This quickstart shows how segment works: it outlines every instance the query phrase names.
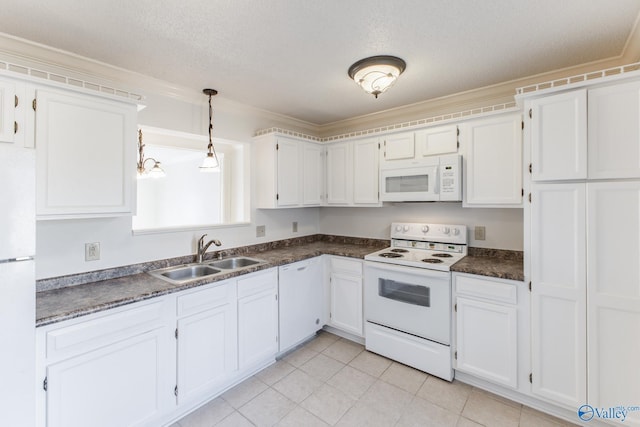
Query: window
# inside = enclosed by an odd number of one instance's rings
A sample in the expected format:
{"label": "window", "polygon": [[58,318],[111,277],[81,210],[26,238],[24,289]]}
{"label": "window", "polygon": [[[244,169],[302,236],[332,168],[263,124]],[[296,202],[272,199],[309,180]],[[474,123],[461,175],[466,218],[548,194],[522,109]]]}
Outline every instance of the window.
{"label": "window", "polygon": [[160,162],[166,175],[162,178],[140,178],[137,182],[137,213],[132,222],[134,232],[168,231],[176,229],[189,229],[228,224],[248,222],[248,209],[245,172],[248,168],[245,145],[241,143],[213,139],[220,165],[219,171],[211,173],[200,173],[199,167],[206,153],[207,137],[142,127],[145,158],[152,158]]}

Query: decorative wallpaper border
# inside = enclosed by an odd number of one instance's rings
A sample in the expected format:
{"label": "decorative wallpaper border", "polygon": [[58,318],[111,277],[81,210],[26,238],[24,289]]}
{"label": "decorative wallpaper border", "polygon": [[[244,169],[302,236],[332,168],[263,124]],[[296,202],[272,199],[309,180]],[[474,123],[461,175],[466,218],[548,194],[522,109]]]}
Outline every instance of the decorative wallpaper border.
{"label": "decorative wallpaper border", "polygon": [[482,114],[506,111],[517,108],[516,101],[477,108],[430,117],[422,119],[385,126],[326,137],[322,138],[290,130],[275,127],[259,130],[255,133],[255,137],[276,133],[323,143],[329,142],[333,142],[350,138],[380,134],[403,129],[407,129],[420,126],[471,117]]}
{"label": "decorative wallpaper border", "polygon": [[91,90],[140,102],[144,100],[144,95],[134,93],[120,89],[70,77],[33,68],[4,61],[0,61],[0,70],[29,76],[43,79],[58,83]]}

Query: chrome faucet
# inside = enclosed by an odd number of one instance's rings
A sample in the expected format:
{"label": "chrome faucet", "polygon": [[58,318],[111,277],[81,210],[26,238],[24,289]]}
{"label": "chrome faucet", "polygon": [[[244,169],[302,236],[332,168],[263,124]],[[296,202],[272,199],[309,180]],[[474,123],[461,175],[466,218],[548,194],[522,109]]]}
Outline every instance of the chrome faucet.
{"label": "chrome faucet", "polygon": [[205,253],[211,244],[215,244],[216,246],[220,246],[223,244],[219,240],[215,239],[210,240],[205,245],[204,239],[207,234],[203,234],[199,239],[197,243],[197,247],[196,262],[199,263],[203,262]]}

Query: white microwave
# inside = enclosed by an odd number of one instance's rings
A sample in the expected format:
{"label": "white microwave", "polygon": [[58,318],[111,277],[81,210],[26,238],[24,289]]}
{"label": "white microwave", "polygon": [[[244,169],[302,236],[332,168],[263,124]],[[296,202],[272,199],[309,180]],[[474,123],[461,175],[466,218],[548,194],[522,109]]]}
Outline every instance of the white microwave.
{"label": "white microwave", "polygon": [[423,159],[418,163],[399,163],[395,165],[386,165],[380,172],[380,200],[391,202],[418,202],[441,201],[462,201],[461,189],[462,167],[461,155],[457,155],[433,156]]}

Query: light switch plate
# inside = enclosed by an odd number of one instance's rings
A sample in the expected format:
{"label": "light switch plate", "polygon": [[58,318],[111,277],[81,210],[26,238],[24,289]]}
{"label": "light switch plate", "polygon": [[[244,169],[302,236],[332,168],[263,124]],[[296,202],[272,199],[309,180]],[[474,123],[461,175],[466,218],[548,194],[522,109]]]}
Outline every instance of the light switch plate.
{"label": "light switch plate", "polygon": [[266,233],[266,226],[264,225],[258,225],[260,226],[256,226],[256,237],[265,237]]}
{"label": "light switch plate", "polygon": [[485,226],[476,226],[474,230],[475,237],[474,235],[475,240],[485,240],[486,237],[485,234],[486,233]]}
{"label": "light switch plate", "polygon": [[298,232],[298,222],[296,221],[295,220],[292,224],[292,232]]}

